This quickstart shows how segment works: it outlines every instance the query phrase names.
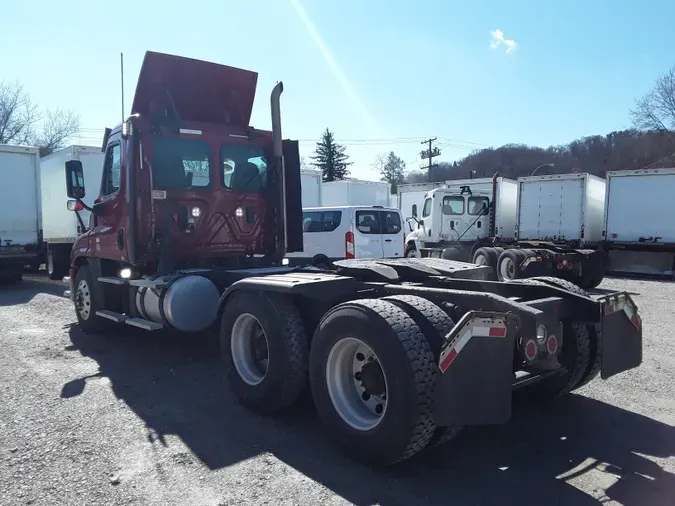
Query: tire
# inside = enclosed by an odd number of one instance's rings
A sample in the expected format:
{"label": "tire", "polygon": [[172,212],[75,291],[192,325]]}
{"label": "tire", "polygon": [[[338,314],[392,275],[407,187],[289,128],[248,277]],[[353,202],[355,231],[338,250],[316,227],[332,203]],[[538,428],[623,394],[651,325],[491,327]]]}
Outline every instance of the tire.
{"label": "tire", "polygon": [[312,262],[312,266],[327,270],[331,269],[331,262],[325,254],[318,254],[313,257]]}
{"label": "tire", "polygon": [[[437,364],[440,356],[440,349],[446,335],[451,331],[455,324],[448,314],[437,305],[430,301],[421,297],[408,295],[387,296],[383,299],[391,302],[405,311],[415,322],[422,331],[430,345]],[[434,447],[446,443],[455,437],[464,426],[458,425],[456,426],[437,426],[437,427],[427,447]]]}
{"label": "tire", "polygon": [[[326,313],[315,331],[310,352],[310,383],[314,402],[322,422],[342,450],[361,462],[373,465],[389,465],[411,457],[428,445],[437,429],[432,417],[434,389],[439,373],[436,361],[427,340],[419,327],[410,316],[391,301],[374,299],[364,299],[339,304]],[[370,377],[372,396],[356,383],[363,378],[362,373]],[[374,360],[370,363],[365,357],[371,353]]]}
{"label": "tire", "polygon": [[75,310],[79,326],[84,331],[90,333],[99,333],[105,331],[108,326],[105,320],[95,314],[96,312],[104,308],[98,306],[97,296],[95,291],[99,289],[98,284],[93,278],[91,271],[88,265],[84,265],[79,268],[77,272],[74,285],[75,295]]}
{"label": "tire", "polygon": [[[523,276],[520,267],[526,256],[523,251],[515,249],[507,249],[501,253],[501,254],[498,258],[496,272],[499,281],[508,281],[516,279],[521,279]],[[512,266],[511,268],[508,264]]]}
{"label": "tire", "polygon": [[406,246],[405,253],[405,257],[408,258],[417,258],[419,257],[419,253],[416,248],[414,243],[411,243]]}
{"label": "tire", "polygon": [[[275,412],[292,405],[300,396],[306,385],[308,365],[308,344],[305,330],[298,310],[289,298],[283,295],[249,291],[234,292],[226,304],[221,322],[220,339],[222,358],[226,368],[226,375],[231,387],[241,404],[254,411],[263,414]],[[255,338],[261,343],[260,353],[266,354],[266,359],[252,357]]]}
{"label": "tire", "polygon": [[40,269],[41,265],[41,261],[39,260],[35,260],[37,261],[32,262],[25,268],[24,269],[25,272],[32,273],[38,273]]}
{"label": "tire", "polygon": [[59,247],[48,247],[47,252],[47,271],[49,279],[56,280],[60,280],[67,274],[69,265],[65,255],[63,249]]}
{"label": "tire", "polygon": [[[563,376],[557,376],[535,384],[531,387],[537,396],[552,397],[570,392],[582,387],[598,375],[601,365],[601,344],[598,338],[595,326],[569,321],[563,321],[563,342],[559,358],[560,363],[567,368],[567,373]],[[560,288],[579,295],[589,297],[588,293],[573,283],[559,278],[547,277],[535,277],[520,281],[526,283],[543,283]],[[575,347],[566,346],[565,336],[574,335]]]}
{"label": "tire", "polygon": [[[472,259],[472,263],[479,265],[486,265],[496,269],[498,257],[494,248],[485,247],[481,247],[475,251]],[[484,263],[479,263],[480,260]]]}

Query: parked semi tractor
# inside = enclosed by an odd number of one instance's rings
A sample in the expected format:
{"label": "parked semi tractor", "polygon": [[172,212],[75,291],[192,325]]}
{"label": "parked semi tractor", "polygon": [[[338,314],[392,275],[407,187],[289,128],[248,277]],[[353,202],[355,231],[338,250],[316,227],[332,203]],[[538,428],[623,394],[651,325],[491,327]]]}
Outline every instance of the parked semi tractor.
{"label": "parked semi tractor", "polygon": [[19,282],[26,266],[35,271],[39,269],[42,256],[42,213],[41,209],[39,148],[34,147],[0,145],[0,174],[3,182],[0,188],[0,282]]}
{"label": "parked semi tractor", "polygon": [[341,260],[331,269],[282,265],[285,253],[302,251],[302,213],[298,142],[282,140],[280,109],[281,82],[271,93],[272,132],[261,131],[248,126],[258,76],[252,72],[181,57],[147,52],[141,69],[131,116],[107,134],[101,189],[92,206],[86,206],[85,176],[79,159],[65,163],[68,196],[83,207],[92,207],[93,226],[77,239],[72,251],[68,290],[82,331],[103,331],[110,325],[130,325],[152,331],[169,328],[188,333],[212,330],[219,334],[226,376],[240,402],[256,412],[271,413],[293,405],[308,385],[321,420],[341,448],[362,461],[386,466],[453,438],[463,426],[506,422],[510,418],[513,388],[537,400],[576,390],[599,374],[605,379],[641,364],[642,324],[633,300],[623,291],[595,300],[573,285],[551,278],[505,282],[485,281],[486,267],[437,259]]}
{"label": "parked semi tractor", "polygon": [[[63,176],[64,163],[69,160],[77,160],[81,161],[87,184],[86,195],[82,202],[90,207],[98,194],[103,166],[104,154],[100,147],[93,147],[73,145],[55,152],[42,158],[40,162],[43,221],[43,237],[45,245],[45,261],[50,279],[62,279],[68,272],[70,264],[70,253],[77,237],[85,230],[72,211],[66,208],[67,201],[66,186]],[[86,226],[89,222],[89,212],[83,208],[80,211],[80,218]]]}
{"label": "parked semi tractor", "polygon": [[554,276],[571,281],[584,288],[593,288],[602,281],[607,264],[606,253],[597,247],[602,242],[603,214],[605,191],[604,181],[589,174],[572,174],[526,177],[514,181],[497,175],[492,178],[455,181],[447,181],[442,188],[435,188],[425,193],[423,206],[412,220],[416,225],[406,239],[406,256],[451,258],[491,266],[500,281],[536,276]]}

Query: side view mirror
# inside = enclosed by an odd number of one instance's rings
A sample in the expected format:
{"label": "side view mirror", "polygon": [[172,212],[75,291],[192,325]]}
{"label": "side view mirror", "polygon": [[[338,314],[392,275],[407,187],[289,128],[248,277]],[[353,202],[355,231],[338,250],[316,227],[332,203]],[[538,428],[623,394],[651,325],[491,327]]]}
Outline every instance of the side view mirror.
{"label": "side view mirror", "polygon": [[82,200],[85,196],[85,189],[82,162],[78,160],[70,160],[65,163],[66,178],[67,196],[71,199]]}

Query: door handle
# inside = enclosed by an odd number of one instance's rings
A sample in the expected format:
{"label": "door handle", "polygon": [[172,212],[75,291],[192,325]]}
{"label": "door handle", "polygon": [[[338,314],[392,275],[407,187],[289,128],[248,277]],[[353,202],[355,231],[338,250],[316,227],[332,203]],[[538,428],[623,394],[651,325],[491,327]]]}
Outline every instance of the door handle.
{"label": "door handle", "polygon": [[385,242],[392,242],[392,240],[390,239],[385,239]]}

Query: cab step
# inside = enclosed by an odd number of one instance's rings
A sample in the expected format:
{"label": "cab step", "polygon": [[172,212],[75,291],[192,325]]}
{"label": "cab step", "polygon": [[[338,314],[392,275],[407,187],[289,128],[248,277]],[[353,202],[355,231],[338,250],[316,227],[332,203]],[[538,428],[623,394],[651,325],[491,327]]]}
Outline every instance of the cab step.
{"label": "cab step", "polygon": [[127,283],[127,280],[117,277],[112,277],[107,276],[103,277],[99,277],[98,280],[99,282],[117,285],[123,285]]}
{"label": "cab step", "polygon": [[136,279],[128,281],[129,285],[137,287],[154,288],[159,288],[164,287],[168,285],[168,281],[161,279]]}
{"label": "cab step", "polygon": [[136,317],[130,317],[126,315],[108,310],[100,310],[96,312],[97,316],[113,321],[117,323],[122,323],[146,330],[152,331],[153,330],[158,330],[164,328],[161,324],[140,318]]}

